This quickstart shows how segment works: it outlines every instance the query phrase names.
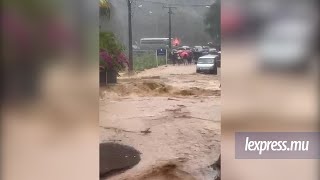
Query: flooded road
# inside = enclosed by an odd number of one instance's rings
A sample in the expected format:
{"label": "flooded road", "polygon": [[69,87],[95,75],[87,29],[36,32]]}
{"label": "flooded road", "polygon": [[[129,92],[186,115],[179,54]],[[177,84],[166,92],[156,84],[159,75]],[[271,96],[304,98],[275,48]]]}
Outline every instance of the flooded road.
{"label": "flooded road", "polygon": [[221,118],[220,99],[220,73],[217,75],[195,73],[195,65],[181,66],[175,66],[170,65],[146,70],[130,77],[123,76],[119,78],[118,84],[105,87],[100,89],[100,142],[112,142],[131,146],[141,152],[141,161],[135,166],[128,170],[109,177],[110,180],[142,180],[146,179],[155,180],[186,180],[190,179],[201,180],[214,179],[217,172],[210,167],[218,158],[220,153],[220,122]]}

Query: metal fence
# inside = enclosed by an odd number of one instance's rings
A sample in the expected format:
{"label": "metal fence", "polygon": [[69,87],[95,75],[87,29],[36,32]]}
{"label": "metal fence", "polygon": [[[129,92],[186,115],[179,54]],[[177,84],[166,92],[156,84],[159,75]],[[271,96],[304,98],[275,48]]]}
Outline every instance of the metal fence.
{"label": "metal fence", "polygon": [[147,69],[154,68],[158,66],[165,65],[167,64],[166,57],[164,56],[156,56],[156,50],[134,50],[133,53],[133,67],[135,71],[141,71]]}

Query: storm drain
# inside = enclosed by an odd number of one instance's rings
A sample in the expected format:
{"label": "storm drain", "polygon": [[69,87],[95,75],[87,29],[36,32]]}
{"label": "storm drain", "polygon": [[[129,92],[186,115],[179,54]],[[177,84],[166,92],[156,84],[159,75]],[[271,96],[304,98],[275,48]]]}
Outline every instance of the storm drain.
{"label": "storm drain", "polygon": [[132,147],[115,143],[101,143],[100,146],[100,177],[104,177],[105,178],[116,174],[124,171],[131,168],[140,162],[140,152]]}

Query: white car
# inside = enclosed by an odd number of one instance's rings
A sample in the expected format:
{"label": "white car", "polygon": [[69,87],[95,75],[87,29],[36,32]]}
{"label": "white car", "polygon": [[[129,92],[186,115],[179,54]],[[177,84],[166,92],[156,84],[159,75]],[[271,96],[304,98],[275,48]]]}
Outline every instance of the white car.
{"label": "white car", "polygon": [[183,46],[179,48],[177,49],[179,50],[190,50],[192,49],[188,46]]}
{"label": "white car", "polygon": [[200,52],[204,51],[203,50],[202,46],[194,46],[195,51]]}
{"label": "white car", "polygon": [[196,67],[196,73],[205,72],[217,75],[217,69],[218,67],[216,61],[218,56],[216,55],[204,55],[206,56],[202,56],[198,59]]}

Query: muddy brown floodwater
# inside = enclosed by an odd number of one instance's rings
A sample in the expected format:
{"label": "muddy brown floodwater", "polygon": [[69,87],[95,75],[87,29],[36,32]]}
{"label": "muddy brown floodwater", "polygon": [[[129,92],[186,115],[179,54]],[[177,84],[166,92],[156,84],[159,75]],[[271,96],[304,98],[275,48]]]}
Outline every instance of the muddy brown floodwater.
{"label": "muddy brown floodwater", "polygon": [[221,118],[220,99],[220,73],[217,75],[195,73],[195,65],[183,66],[175,66],[169,65],[147,70],[130,77],[123,75],[119,79],[119,84],[106,87],[100,89],[100,141],[117,143],[131,146],[141,152],[141,161],[136,165],[130,169],[107,178],[111,180],[213,180],[218,173],[210,167],[219,157],[220,151],[220,122]]}

